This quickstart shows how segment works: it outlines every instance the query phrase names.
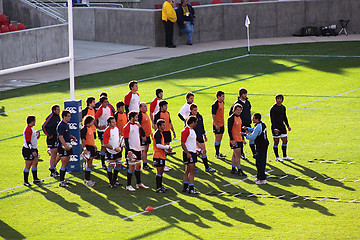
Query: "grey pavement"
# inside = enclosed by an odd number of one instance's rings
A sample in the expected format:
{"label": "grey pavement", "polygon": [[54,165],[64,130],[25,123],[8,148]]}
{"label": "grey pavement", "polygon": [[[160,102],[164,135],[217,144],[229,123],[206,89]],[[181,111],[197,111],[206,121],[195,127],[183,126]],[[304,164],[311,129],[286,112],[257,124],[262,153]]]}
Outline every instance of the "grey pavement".
{"label": "grey pavement", "polygon": [[[180,45],[176,48],[136,46],[120,44],[80,41],[75,41],[74,45],[75,53],[75,76],[80,76],[107,71],[145,63],[207,51],[245,47],[247,46],[247,39],[242,40],[220,41],[202,43],[198,43],[191,46],[185,45]],[[48,82],[62,80],[69,78],[69,69],[68,64],[60,64],[56,65],[29,70],[0,76],[0,91],[4,91],[16,88],[24,87]],[[360,34],[346,35],[331,37],[292,37],[274,38],[252,39],[250,41],[251,46],[266,45],[272,45],[296,43],[326,42],[337,41],[360,41]]]}

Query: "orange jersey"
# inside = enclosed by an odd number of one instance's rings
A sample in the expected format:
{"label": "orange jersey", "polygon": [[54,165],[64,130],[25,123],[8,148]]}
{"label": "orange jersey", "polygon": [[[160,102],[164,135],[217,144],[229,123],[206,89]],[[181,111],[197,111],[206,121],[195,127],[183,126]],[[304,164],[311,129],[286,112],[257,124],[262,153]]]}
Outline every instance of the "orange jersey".
{"label": "orange jersey", "polygon": [[[83,120],[87,115],[93,116],[95,119],[95,109],[91,109],[87,107],[87,112],[85,116],[83,116]],[[96,132],[96,127],[94,123],[92,126],[93,131]]]}
{"label": "orange jersey", "polygon": [[157,130],[154,135],[153,140],[153,158],[166,159],[166,157],[164,149],[161,149],[156,146],[156,144],[158,144],[165,145],[164,140],[163,134],[158,130]]}
{"label": "orange jersey", "polygon": [[120,136],[123,136],[123,128],[127,123],[128,122],[126,113],[125,112],[121,114],[122,113],[116,112],[114,116],[115,117],[117,126],[120,132]]}
{"label": "orange jersey", "polygon": [[[224,126],[224,102],[220,102],[217,100],[213,103],[212,108],[212,114],[215,115],[216,122],[220,127]],[[215,124],[213,120],[213,124],[215,127]]]}
{"label": "orange jersey", "polygon": [[85,140],[85,145],[91,146],[95,146],[94,136],[94,132],[92,128],[93,127],[89,127],[83,126],[81,130],[81,139],[84,140]]}
{"label": "orange jersey", "polygon": [[149,115],[145,112],[140,112],[138,122],[139,120],[139,122],[145,133],[145,137],[150,137],[151,133],[151,121]]}
{"label": "orange jersey", "polygon": [[169,112],[165,111],[167,112],[158,111],[154,116],[154,121],[155,125],[158,119],[163,119],[165,122],[165,130],[163,131],[170,131],[170,125],[171,121]]}
{"label": "orange jersey", "polygon": [[242,122],[241,117],[234,114],[232,114],[228,119],[228,130],[230,141],[233,140],[237,142],[243,142],[243,138],[241,134]]}

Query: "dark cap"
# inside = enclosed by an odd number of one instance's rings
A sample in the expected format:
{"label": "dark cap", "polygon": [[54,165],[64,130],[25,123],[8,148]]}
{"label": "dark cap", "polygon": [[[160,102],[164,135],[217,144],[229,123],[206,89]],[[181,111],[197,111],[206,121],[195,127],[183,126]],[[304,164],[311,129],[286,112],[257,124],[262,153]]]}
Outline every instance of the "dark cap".
{"label": "dark cap", "polygon": [[156,94],[157,98],[158,96],[162,91],[163,93],[163,90],[159,88],[157,89],[156,90]]}

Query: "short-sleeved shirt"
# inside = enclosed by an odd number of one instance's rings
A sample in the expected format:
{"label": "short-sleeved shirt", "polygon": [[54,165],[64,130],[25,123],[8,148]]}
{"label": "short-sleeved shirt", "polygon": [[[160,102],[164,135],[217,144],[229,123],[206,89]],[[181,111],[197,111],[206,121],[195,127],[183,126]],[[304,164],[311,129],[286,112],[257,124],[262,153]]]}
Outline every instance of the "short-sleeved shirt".
{"label": "short-sleeved shirt", "polygon": [[31,142],[31,147],[32,149],[36,149],[37,147],[37,141],[36,130],[32,127],[28,125],[27,125],[24,130],[23,136],[24,146],[26,148],[30,148],[30,146],[28,146],[27,142]]}
{"label": "short-sleeved shirt", "polygon": [[158,111],[154,116],[154,123],[156,123],[158,119],[163,119],[165,121],[166,127],[165,125],[165,130],[163,131],[170,131],[171,128],[170,127],[171,120],[169,112],[167,110],[166,112]]}
{"label": "short-sleeved shirt", "polygon": [[85,145],[90,146],[95,146],[94,135],[94,131],[92,127],[83,126],[81,129],[80,133],[82,141],[84,138],[85,142]]}
{"label": "short-sleeved shirt", "polygon": [[190,105],[192,104],[186,103],[182,106],[182,107],[179,112],[180,115],[185,119],[189,116],[191,112],[190,109]]}
{"label": "short-sleeved shirt", "polygon": [[127,122],[127,116],[125,112],[123,113],[116,112],[114,116],[115,117],[117,126],[120,132],[120,135],[123,136],[123,132],[122,131],[123,127],[127,124],[128,120]]}
{"label": "short-sleeved shirt", "polygon": [[232,114],[228,119],[228,132],[230,140],[230,141],[233,140],[237,142],[243,142],[243,139],[241,134],[242,122],[240,115],[238,116],[234,114]]}
{"label": "short-sleeved shirt", "polygon": [[139,112],[139,108],[140,98],[138,93],[134,93],[131,91],[129,91],[125,96],[124,101],[125,105],[126,105],[130,106],[128,108],[129,112],[133,110]]}
{"label": "short-sleeved shirt", "polygon": [[[219,102],[217,99],[212,105],[212,114],[215,115],[216,122],[220,127],[224,126],[224,102]],[[215,124],[213,121],[213,125],[215,126]]]}
{"label": "short-sleeved shirt", "polygon": [[[58,124],[57,129],[57,133],[58,137],[61,135],[62,135],[66,143],[70,143],[71,139],[70,130],[69,125],[63,121],[62,121]],[[59,146],[63,145],[62,144],[59,139],[59,137],[58,140]]]}
{"label": "short-sleeved shirt", "polygon": [[[162,99],[160,99],[156,97],[155,97],[150,104],[150,115],[154,117],[154,114],[158,112],[159,110],[159,102],[164,99],[160,98]],[[155,121],[154,123],[156,123]]]}
{"label": "short-sleeved shirt", "polygon": [[112,129],[109,125],[105,130],[103,137],[103,142],[104,144],[108,144],[112,146],[112,150],[111,148],[106,148],[109,153],[112,154],[116,154],[119,152],[116,152],[113,148],[117,148],[120,147],[120,137],[119,130],[116,126],[113,128]]}
{"label": "short-sleeved shirt", "polygon": [[[103,106],[99,106],[101,107],[96,111],[95,117],[95,120],[98,120],[98,126],[100,127],[107,126],[107,119],[108,117],[113,115],[113,113],[110,107],[108,105],[105,109]],[[106,130],[102,129],[98,129],[99,132],[103,132]]]}
{"label": "short-sleeved shirt", "polygon": [[138,124],[134,124],[129,122],[124,126],[123,131],[123,137],[126,139],[128,139],[129,147],[131,149],[137,151],[141,151],[141,143],[140,139],[141,133]]}
{"label": "short-sleeved shirt", "polygon": [[140,114],[138,116],[138,120],[145,133],[145,137],[150,137],[151,135],[151,122],[150,118],[146,112],[140,112]]}
{"label": "short-sleeved shirt", "polygon": [[186,147],[189,152],[196,153],[196,134],[194,130],[188,126],[187,126],[182,130],[181,135],[181,141],[183,144],[184,142]]}
{"label": "short-sleeved shirt", "polygon": [[164,138],[162,133],[158,130],[156,130],[153,137],[153,158],[166,159],[166,157],[164,149],[161,149],[156,146],[156,144],[166,145],[164,143]]}
{"label": "short-sleeved shirt", "polygon": [[[96,111],[94,110],[96,109],[91,109],[88,107],[86,107],[86,108],[82,110],[82,117],[83,119],[87,116],[89,115],[94,117],[95,118]],[[94,123],[92,126],[93,132],[96,132],[96,127]]]}
{"label": "short-sleeved shirt", "polygon": [[288,118],[287,120],[286,112],[286,108],[284,105],[280,105],[274,104],[270,110],[270,116],[272,125],[272,129],[279,128],[284,128],[284,122],[288,128],[289,127]]}

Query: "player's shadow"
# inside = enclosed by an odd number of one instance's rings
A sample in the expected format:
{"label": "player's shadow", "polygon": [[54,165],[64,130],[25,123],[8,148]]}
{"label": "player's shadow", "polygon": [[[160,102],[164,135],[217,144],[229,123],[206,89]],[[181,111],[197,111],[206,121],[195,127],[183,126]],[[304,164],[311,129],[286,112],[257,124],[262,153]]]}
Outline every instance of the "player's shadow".
{"label": "player's shadow", "polygon": [[[91,180],[95,181],[96,183],[94,187],[93,186],[94,191],[93,191],[88,187],[81,183],[78,183],[73,187],[67,189],[74,194],[78,195],[82,198],[81,199],[96,207],[100,210],[106,214],[111,215],[117,216],[121,218],[125,217],[118,212],[118,207],[112,204],[105,198],[99,194],[98,193],[98,192],[102,192],[104,194],[108,195],[110,192],[110,190],[117,190],[115,189],[110,189],[107,187],[108,183],[103,180],[104,179],[99,178],[95,175],[91,175]],[[79,177],[80,181],[83,179]],[[105,185],[106,187],[103,186]]]}
{"label": "player's shadow", "polygon": [[[80,205],[76,203],[70,202],[68,201],[60,195],[55,193],[56,192],[51,191],[48,187],[44,186],[39,186],[39,188],[31,188],[33,191],[41,194],[49,201],[51,201],[57,204],[64,209],[70,212],[76,213],[80,216],[85,217],[90,217],[90,215],[85,212],[79,210]],[[70,186],[73,187],[75,186]]]}
{"label": "player's shadow", "polygon": [[[284,201],[286,201],[290,203],[293,203],[293,207],[306,208],[318,211],[318,212],[328,216],[335,216],[334,214],[330,213],[328,209],[324,206],[320,205],[313,201],[306,201],[302,199],[304,198],[299,197],[295,199],[293,199],[282,197],[284,198],[279,198],[279,200]],[[259,188],[266,191],[270,194],[274,196],[278,196],[285,195],[286,197],[291,196],[297,195],[293,193],[284,189],[280,188],[270,184],[265,184],[267,185],[259,185]]]}
{"label": "player's shadow", "polygon": [[[208,198],[205,198],[201,196],[197,197],[203,200],[203,201],[211,203],[215,208],[221,212],[225,213],[228,217],[236,221],[242,222],[247,224],[251,224],[261,228],[269,230],[272,229],[271,226],[267,225],[263,223],[256,222],[255,219],[251,218],[250,216],[246,214],[245,210],[237,207],[230,207],[224,204],[220,204],[219,202],[212,201]],[[258,201],[257,198],[247,198],[250,200],[257,199],[254,201]],[[222,200],[226,197],[221,197],[221,201]]]}
{"label": "player's shadow", "polygon": [[5,106],[2,106],[0,109],[0,116],[5,117],[9,116],[7,115],[5,110]]}
{"label": "player's shadow", "polygon": [[[289,187],[294,186],[300,186],[305,187],[311,190],[317,191],[321,191],[321,190],[310,185],[310,182],[305,180],[301,178],[297,178],[298,176],[290,174],[287,174],[281,169],[274,166],[275,165],[268,164],[269,168],[270,166],[273,171],[274,169],[274,171],[270,173],[275,173],[277,178],[269,178],[268,181],[272,182],[276,182],[281,185]],[[287,177],[280,179],[281,177],[285,176],[287,175]]]}
{"label": "player's shadow", "polygon": [[0,221],[0,229],[1,229],[0,233],[0,237],[1,237],[5,239],[25,239],[26,237],[16,230],[1,220]]}
{"label": "player's shadow", "polygon": [[297,163],[293,161],[292,161],[288,163],[286,162],[284,162],[284,166],[285,165],[296,170],[301,173],[311,178],[317,177],[314,179],[313,180],[330,186],[339,187],[343,188],[350,191],[356,191],[355,189],[344,185],[344,183],[336,180],[335,179],[331,179],[327,181],[324,181],[325,179],[330,178],[329,176],[325,174],[321,174],[311,169]]}

